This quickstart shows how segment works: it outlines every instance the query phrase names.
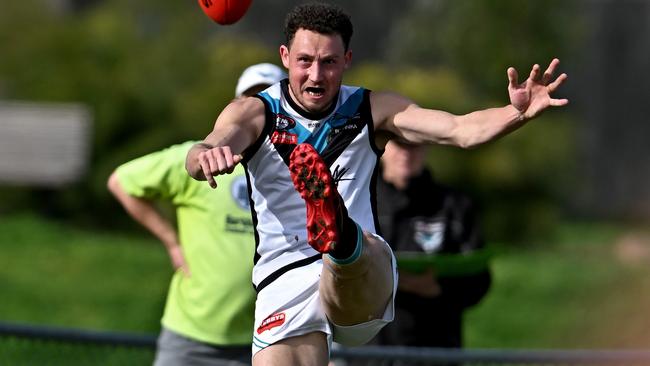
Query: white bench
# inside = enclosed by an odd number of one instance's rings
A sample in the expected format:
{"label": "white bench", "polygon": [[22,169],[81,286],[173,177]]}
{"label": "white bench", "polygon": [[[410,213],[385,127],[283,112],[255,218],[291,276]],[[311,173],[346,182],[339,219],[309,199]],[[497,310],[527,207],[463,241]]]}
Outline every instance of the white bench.
{"label": "white bench", "polygon": [[76,182],[82,178],[88,168],[90,135],[91,114],[87,108],[81,104],[63,103],[41,103],[0,101],[0,184],[9,185],[22,185],[53,188]]}

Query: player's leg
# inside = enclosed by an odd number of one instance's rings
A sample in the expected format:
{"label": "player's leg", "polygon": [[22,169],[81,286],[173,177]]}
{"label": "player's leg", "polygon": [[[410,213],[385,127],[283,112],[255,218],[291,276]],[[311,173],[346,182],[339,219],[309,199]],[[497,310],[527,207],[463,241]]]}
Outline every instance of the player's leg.
{"label": "player's leg", "polygon": [[321,275],[320,288],[321,302],[329,319],[337,325],[346,326],[367,322],[374,319],[381,319],[393,295],[393,281],[392,254],[385,242],[376,236],[365,234],[361,243],[361,252],[358,258],[352,263],[342,264],[328,255],[323,256],[323,270]]}
{"label": "player's leg", "polygon": [[264,286],[258,293],[255,306],[255,320],[252,347],[254,365],[317,365],[326,366],[328,357],[332,331],[321,304],[319,291],[320,279],[322,268],[322,260],[316,260],[315,262],[289,270],[273,281]]}
{"label": "player's leg", "polygon": [[361,229],[348,215],[347,210],[333,183],[329,170],[316,151],[308,143],[296,146],[291,156],[290,170],[295,187],[307,204],[307,227],[309,244],[318,251],[327,254],[323,256],[324,263],[320,283],[321,301],[330,320],[337,325],[348,326],[367,322],[374,319],[381,319],[393,295],[394,279],[393,257],[391,250],[382,239],[371,234],[363,233]]}
{"label": "player's leg", "polygon": [[326,366],[329,361],[329,354],[326,334],[320,332],[312,332],[304,335],[287,338],[277,342],[256,353],[253,359],[253,366],[284,366],[288,365],[305,366]]}

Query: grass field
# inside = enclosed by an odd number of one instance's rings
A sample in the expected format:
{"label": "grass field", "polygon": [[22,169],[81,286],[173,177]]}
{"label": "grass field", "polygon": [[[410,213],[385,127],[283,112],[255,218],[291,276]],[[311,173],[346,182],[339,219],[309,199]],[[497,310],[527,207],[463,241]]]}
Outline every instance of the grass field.
{"label": "grass field", "polygon": [[554,239],[547,243],[520,249],[513,247],[499,253],[493,261],[494,281],[492,289],[481,304],[467,313],[465,326],[467,346],[481,348],[558,348],[562,349],[597,348],[650,348],[650,290],[650,236],[645,232],[619,226],[574,223],[558,229]]}
{"label": "grass field", "polygon": [[[483,302],[467,313],[465,329],[467,347],[476,348],[645,348],[650,347],[650,270],[650,234],[617,226],[586,224],[572,224],[559,229],[554,239],[545,244],[513,246],[498,250],[493,262],[494,278],[493,287]],[[166,254],[159,244],[146,234],[90,231],[26,215],[0,217],[0,245],[2,249],[0,321],[91,329],[156,334],[158,330],[168,281],[172,273]]]}
{"label": "grass field", "polygon": [[2,283],[3,299],[0,303],[0,316],[2,321],[8,321],[94,329],[154,333],[159,330],[159,320],[164,303],[167,283],[172,274],[171,267],[164,251],[158,243],[146,235],[138,236],[107,232],[86,231],[50,221],[46,221],[30,216],[0,218],[0,244],[2,248],[3,264],[0,268]]}

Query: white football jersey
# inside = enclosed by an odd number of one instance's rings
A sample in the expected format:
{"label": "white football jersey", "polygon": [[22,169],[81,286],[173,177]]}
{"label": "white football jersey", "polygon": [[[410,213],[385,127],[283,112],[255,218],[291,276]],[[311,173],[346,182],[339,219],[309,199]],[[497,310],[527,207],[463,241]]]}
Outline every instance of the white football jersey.
{"label": "white football jersey", "polygon": [[253,283],[258,291],[289,270],[320,260],[322,256],[307,243],[306,216],[306,205],[293,185],[288,167],[290,154],[298,143],[309,143],[317,150],[328,166],[351,218],[366,232],[376,233],[377,222],[375,189],[378,170],[378,161],[382,152],[375,146],[374,131],[369,99],[369,91],[360,87],[341,86],[337,100],[330,110],[320,115],[313,115],[299,107],[289,96],[287,79],[256,95],[264,102],[266,111],[266,122],[264,130],[258,139],[245,153],[244,165],[246,169],[253,215],[256,243],[255,266],[253,272]]}

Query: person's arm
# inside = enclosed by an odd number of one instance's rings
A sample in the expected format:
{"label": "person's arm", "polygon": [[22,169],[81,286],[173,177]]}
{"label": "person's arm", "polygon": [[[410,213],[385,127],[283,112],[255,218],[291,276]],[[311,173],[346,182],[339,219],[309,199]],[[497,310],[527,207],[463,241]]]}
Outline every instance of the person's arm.
{"label": "person's arm", "polygon": [[241,161],[243,152],[256,141],[263,130],[265,119],[263,102],[255,97],[232,101],[218,117],[213,130],[203,141],[193,146],[187,154],[186,163],[186,169],[189,175],[197,180],[207,180],[213,189],[217,186],[214,176],[231,173],[236,165]]}
{"label": "person's arm", "polygon": [[109,190],[120,203],[131,217],[143,226],[162,242],[166,249],[175,270],[182,269],[186,275],[190,276],[190,271],[185,261],[179,241],[177,232],[172,224],[158,212],[151,201],[130,195],[121,186],[116,172],[113,172],[109,178],[107,186]]}
{"label": "person's arm", "polygon": [[509,82],[508,89],[511,104],[502,107],[482,110],[463,115],[456,115],[443,111],[421,108],[409,99],[393,93],[371,93],[371,102],[376,129],[385,130],[400,138],[413,143],[444,144],[457,146],[465,148],[474,147],[495,139],[520,127],[550,106],[562,106],[568,103],[568,99],[555,99],[550,96],[566,79],[568,75],[562,74],[552,81],[555,70],[560,62],[555,58],[541,76],[539,65],[534,65],[527,80],[519,85],[517,71],[511,67],[507,72]]}
{"label": "person's arm", "polygon": [[411,293],[424,298],[433,298],[439,296],[441,292],[441,289],[436,277],[435,272],[431,267],[422,273],[414,273],[403,270],[399,271],[398,284],[398,289],[401,291]]}

